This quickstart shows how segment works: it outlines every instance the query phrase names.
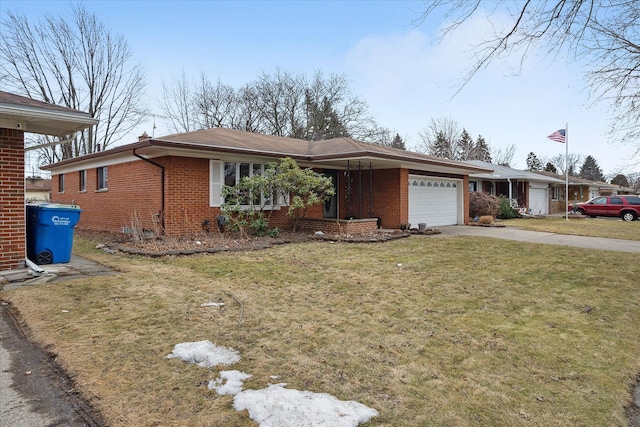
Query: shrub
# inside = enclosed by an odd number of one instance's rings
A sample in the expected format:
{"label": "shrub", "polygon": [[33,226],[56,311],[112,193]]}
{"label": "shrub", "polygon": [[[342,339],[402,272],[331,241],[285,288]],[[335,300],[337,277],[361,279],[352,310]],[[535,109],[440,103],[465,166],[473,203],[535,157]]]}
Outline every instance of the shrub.
{"label": "shrub", "polygon": [[510,202],[508,198],[501,196],[500,199],[499,212],[497,218],[504,219],[508,219],[515,218],[519,216],[516,210],[512,207]]}
{"label": "shrub", "polygon": [[498,197],[487,193],[479,192],[471,192],[469,196],[469,213],[472,218],[483,216],[488,216],[497,217],[500,207],[500,201]]}

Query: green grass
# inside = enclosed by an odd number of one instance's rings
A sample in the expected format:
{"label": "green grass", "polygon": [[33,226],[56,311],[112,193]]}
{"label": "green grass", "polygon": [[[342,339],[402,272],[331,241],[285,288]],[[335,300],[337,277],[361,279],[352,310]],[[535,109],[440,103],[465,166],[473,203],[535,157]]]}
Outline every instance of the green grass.
{"label": "green grass", "polygon": [[[102,411],[112,425],[176,425],[253,426],[246,414],[233,411],[230,398],[206,389],[206,381],[217,377],[218,368],[209,371],[164,358],[176,343],[206,339],[239,350],[243,360],[231,367],[254,375],[244,387],[263,389],[275,374],[292,388],[329,393],[343,400],[356,400],[381,412],[368,425],[392,426],[439,425],[472,426],[478,425],[597,426],[626,424],[624,408],[629,401],[633,379],[640,369],[640,299],[640,256],[470,237],[441,238],[416,236],[382,244],[337,244],[317,242],[279,246],[268,250],[174,258],[149,259],[106,254],[93,249],[95,242],[77,241],[76,253],[119,268],[119,275],[56,282],[2,293],[23,315],[37,340],[50,348],[74,377],[80,390]],[[224,310],[199,307],[209,300],[226,302]]]}
{"label": "green grass", "polygon": [[625,222],[625,221],[608,218],[587,218],[583,217],[575,218],[570,217],[568,221],[565,217],[544,217],[546,218],[528,219],[516,219],[502,220],[506,226],[512,226],[534,231],[538,231],[551,232],[561,234],[578,235],[596,237],[600,237],[629,240],[640,240],[640,221]]}

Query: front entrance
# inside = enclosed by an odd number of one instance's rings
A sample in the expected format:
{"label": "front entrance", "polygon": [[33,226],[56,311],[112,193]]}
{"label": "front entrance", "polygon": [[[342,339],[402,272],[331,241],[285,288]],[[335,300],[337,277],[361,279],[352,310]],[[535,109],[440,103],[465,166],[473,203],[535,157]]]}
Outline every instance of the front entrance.
{"label": "front entrance", "polygon": [[338,171],[334,170],[326,170],[322,173],[331,179],[333,184],[334,194],[331,198],[324,203],[323,208],[323,218],[336,219],[338,218]]}

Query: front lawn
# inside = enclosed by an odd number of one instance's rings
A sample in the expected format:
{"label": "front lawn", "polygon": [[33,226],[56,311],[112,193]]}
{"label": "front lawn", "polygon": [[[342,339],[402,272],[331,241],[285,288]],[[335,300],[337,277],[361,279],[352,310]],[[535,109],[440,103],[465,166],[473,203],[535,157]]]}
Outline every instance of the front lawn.
{"label": "front lawn", "polygon": [[[73,376],[80,390],[104,415],[112,426],[172,425],[255,426],[246,413],[232,409],[233,396],[221,396],[206,386],[222,370],[234,369],[253,375],[244,384],[245,389],[264,389],[268,383],[288,383],[288,388],[330,394],[342,400],[353,400],[380,411],[367,425],[393,426],[440,425],[470,426],[475,425],[600,426],[626,424],[625,406],[630,402],[633,381],[640,368],[640,255],[578,249],[463,236],[446,238],[416,236],[385,243],[359,244],[311,242],[279,246],[267,250],[155,259],[107,254],[93,248],[97,244],[77,238],[76,253],[117,268],[120,273],[110,276],[60,281],[0,293],[20,311],[38,341],[58,355],[58,360]],[[175,344],[203,340],[238,350],[241,360],[235,364],[205,369],[166,357]],[[222,308],[201,305],[208,302],[223,302]]]}
{"label": "front lawn", "polygon": [[640,221],[635,221],[627,222],[613,218],[606,218],[570,217],[568,221],[565,217],[552,217],[502,220],[506,226],[513,226],[534,231],[552,232],[552,233],[610,238],[628,240],[640,240]]}

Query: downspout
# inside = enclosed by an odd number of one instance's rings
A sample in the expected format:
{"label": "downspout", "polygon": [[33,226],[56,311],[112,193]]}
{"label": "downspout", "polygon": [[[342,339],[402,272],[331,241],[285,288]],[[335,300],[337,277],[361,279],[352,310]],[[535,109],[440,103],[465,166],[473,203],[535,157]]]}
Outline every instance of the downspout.
{"label": "downspout", "polygon": [[163,234],[165,231],[165,215],[164,217],[165,209],[165,168],[164,166],[150,160],[141,156],[136,153],[135,148],[133,151],[133,155],[138,158],[157,167],[161,169],[161,200],[160,223]]}

